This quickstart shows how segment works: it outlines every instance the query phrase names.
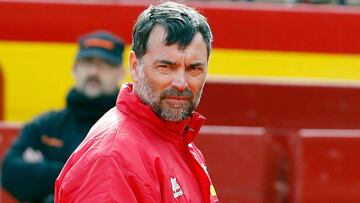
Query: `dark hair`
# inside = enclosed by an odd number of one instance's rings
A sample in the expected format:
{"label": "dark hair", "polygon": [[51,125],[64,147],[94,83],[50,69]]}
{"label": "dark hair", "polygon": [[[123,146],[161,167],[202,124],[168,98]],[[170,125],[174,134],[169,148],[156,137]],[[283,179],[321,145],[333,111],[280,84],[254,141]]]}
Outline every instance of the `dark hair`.
{"label": "dark hair", "polygon": [[132,49],[135,53],[137,58],[141,58],[145,55],[147,48],[149,36],[153,28],[157,25],[162,26],[166,32],[166,45],[178,44],[180,49],[185,49],[190,44],[196,33],[200,32],[206,44],[208,56],[210,55],[212,39],[212,33],[205,17],[196,11],[196,10],[185,5],[173,2],[165,2],[155,6],[151,6],[141,13],[134,26],[132,36]]}

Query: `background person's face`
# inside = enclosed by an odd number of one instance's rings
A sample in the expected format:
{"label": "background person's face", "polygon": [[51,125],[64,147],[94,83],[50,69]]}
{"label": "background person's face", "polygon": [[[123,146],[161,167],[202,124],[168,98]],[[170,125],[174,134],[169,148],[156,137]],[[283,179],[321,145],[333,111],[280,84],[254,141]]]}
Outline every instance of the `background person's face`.
{"label": "background person's face", "polygon": [[[136,66],[136,71],[132,67],[132,77],[135,83],[135,91],[141,98],[144,102],[151,105],[153,109],[163,120],[178,121],[185,119],[197,106],[199,102],[203,86],[206,78],[208,61],[207,56],[207,50],[206,45],[200,33],[196,34],[193,40],[184,50],[180,49],[177,44],[171,45],[165,45],[164,40],[166,35],[163,27],[156,26],[150,34],[148,42],[148,48],[146,53],[139,62],[133,54],[130,58],[130,63]],[[131,61],[133,59],[135,63]]]}
{"label": "background person's face", "polygon": [[113,94],[116,89],[117,85],[123,74],[121,66],[114,66],[108,63],[104,60],[100,58],[96,57],[92,57],[90,58],[85,58],[80,60],[76,63],[73,71],[76,82],[75,86],[77,90],[83,93],[89,97],[97,97],[101,95],[108,95]]}

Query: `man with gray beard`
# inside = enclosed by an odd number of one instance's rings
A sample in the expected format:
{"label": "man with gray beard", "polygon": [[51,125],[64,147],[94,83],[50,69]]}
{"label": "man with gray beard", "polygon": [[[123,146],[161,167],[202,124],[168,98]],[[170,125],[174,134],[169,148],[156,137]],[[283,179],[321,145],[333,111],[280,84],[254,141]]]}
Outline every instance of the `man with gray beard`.
{"label": "man with gray beard", "polygon": [[[66,104],[65,108],[46,112],[24,125],[16,140],[8,150],[2,162],[1,173],[1,179],[2,187],[16,198],[19,202],[36,203],[54,203],[54,183],[63,166],[71,154],[82,141],[85,137],[90,129],[102,115],[114,106],[119,90],[118,84],[124,75],[123,60],[123,56],[124,44],[118,36],[106,31],[99,30],[81,36],[79,40],[79,50],[75,58],[72,72],[75,80],[74,87],[70,89],[66,99]],[[24,102],[30,98],[23,97]]]}
{"label": "man with gray beard", "polygon": [[166,2],[155,6],[151,6],[141,13],[134,27],[133,34],[132,50],[129,55],[130,73],[133,83],[129,84],[124,84],[119,94],[116,106],[105,114],[92,128],[85,139],[70,157],[56,181],[55,188],[55,202],[59,203],[72,202],[144,202],[148,203],[195,202],[204,202],[208,203],[219,202],[207,171],[204,159],[200,151],[192,142],[205,120],[203,116],[194,111],[199,102],[207,74],[209,57],[211,49],[212,36],[210,28],[205,18],[195,10],[182,4]]}

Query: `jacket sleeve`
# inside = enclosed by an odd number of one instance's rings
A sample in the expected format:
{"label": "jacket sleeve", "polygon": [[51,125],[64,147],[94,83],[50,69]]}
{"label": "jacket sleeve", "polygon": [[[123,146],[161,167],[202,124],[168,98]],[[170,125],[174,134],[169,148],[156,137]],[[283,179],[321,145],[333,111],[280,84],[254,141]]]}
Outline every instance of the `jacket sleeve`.
{"label": "jacket sleeve", "polygon": [[29,163],[23,159],[23,153],[25,149],[29,147],[41,150],[41,144],[40,138],[44,131],[44,125],[47,125],[47,115],[45,115],[36,119],[32,122],[24,126],[18,138],[8,151],[3,162],[2,169],[2,184],[5,189],[14,195],[18,200],[27,201],[37,201],[53,193],[53,187],[55,180],[61,169],[63,164],[59,162],[46,160],[45,155],[43,161],[34,163]]}
{"label": "jacket sleeve", "polygon": [[108,156],[106,157],[98,158],[87,164],[83,164],[82,162],[78,162],[73,165],[68,165],[71,158],[67,163],[56,181],[55,188],[55,203],[68,203],[72,202],[83,203],[96,203],[100,202],[105,203],[139,203],[143,202],[150,203],[157,203],[161,201],[154,198],[155,193],[152,190],[151,185],[146,183],[123,167],[122,168],[113,157]]}

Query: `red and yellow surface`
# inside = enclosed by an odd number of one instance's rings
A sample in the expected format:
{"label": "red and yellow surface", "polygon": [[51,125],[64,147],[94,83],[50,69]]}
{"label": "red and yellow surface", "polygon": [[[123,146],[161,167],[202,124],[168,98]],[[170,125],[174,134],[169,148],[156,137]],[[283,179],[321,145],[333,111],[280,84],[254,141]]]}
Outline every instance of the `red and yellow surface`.
{"label": "red and yellow surface", "polygon": [[[274,83],[285,83],[345,85],[360,85],[360,8],[325,6],[312,6],[300,5],[296,6],[259,4],[212,3],[210,4],[191,4],[207,16],[213,30],[214,38],[214,48],[210,59],[209,78],[267,82]],[[16,121],[25,121],[40,113],[50,109],[57,109],[63,107],[65,103],[65,95],[74,82],[71,73],[73,61],[77,50],[76,39],[82,34],[97,29],[106,29],[121,35],[127,44],[127,52],[130,44],[132,26],[137,16],[145,7],[145,3],[90,3],[73,4],[65,2],[49,3],[43,2],[15,1],[0,1],[0,64],[4,77],[5,120]]]}

